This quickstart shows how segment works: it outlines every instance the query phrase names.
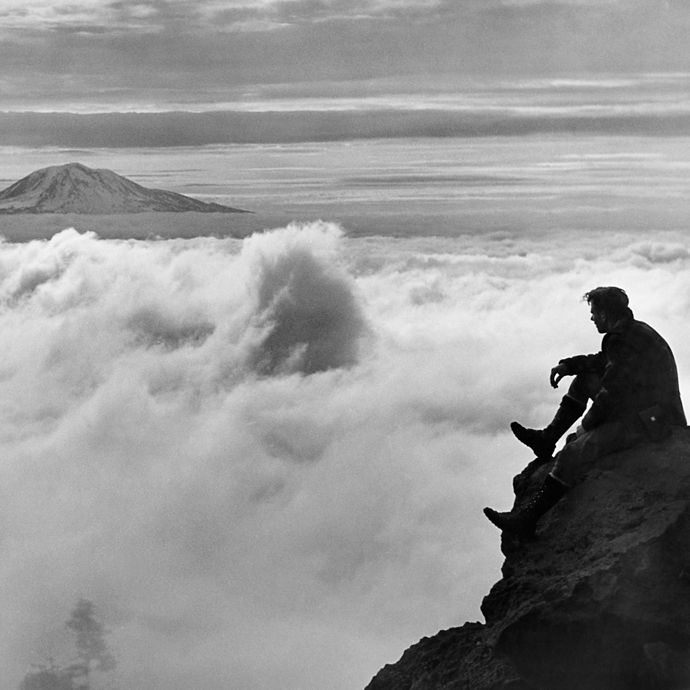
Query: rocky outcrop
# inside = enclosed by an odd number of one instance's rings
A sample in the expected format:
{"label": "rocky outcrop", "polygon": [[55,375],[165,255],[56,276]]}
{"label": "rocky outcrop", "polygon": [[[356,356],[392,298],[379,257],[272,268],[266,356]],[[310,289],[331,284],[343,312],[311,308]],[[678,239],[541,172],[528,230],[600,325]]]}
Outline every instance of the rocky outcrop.
{"label": "rocky outcrop", "polygon": [[[494,585],[481,606],[486,621],[444,631],[411,647],[396,664],[381,669],[366,690],[663,690],[690,689],[690,429],[678,429],[662,444],[646,444],[599,459],[588,468],[585,478],[540,521],[536,538],[525,542],[504,534],[501,547],[505,557],[501,580]],[[535,461],[513,480],[517,504],[521,504],[541,483],[551,464]]]}
{"label": "rocky outcrop", "polygon": [[468,689],[495,690],[529,690],[507,658],[494,651],[487,626],[480,623],[466,623],[461,627],[444,630],[429,638],[424,638],[405,652],[397,663],[384,666],[365,690],[463,690]]}
{"label": "rocky outcrop", "polygon": [[182,212],[186,211],[228,213],[244,211],[214,203],[208,203],[174,192],[146,188],[109,170],[96,170],[79,163],[70,163],[37,170],[0,192],[0,214],[39,213],[113,214],[149,212]]}

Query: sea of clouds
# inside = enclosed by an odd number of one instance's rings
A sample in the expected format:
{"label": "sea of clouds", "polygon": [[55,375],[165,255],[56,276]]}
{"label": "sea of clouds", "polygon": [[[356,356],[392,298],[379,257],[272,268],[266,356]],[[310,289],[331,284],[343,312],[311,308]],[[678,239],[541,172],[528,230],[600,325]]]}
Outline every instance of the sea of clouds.
{"label": "sea of clouds", "polygon": [[599,339],[580,296],[595,285],[616,284],[628,289],[636,315],[661,330],[676,352],[683,391],[690,391],[690,342],[685,335],[690,308],[690,250],[681,236],[659,234],[652,240],[624,234],[520,238],[508,232],[451,238],[349,238],[334,224],[318,223],[283,228],[246,238],[137,241],[100,239],[96,234],[66,230],[47,240],[0,244],[0,517],[1,666],[7,689],[15,688],[33,664],[53,656],[60,665],[70,656],[64,623],[77,599],[91,600],[109,631],[108,644],[119,664],[110,681],[124,690],[254,690],[347,690],[364,686],[375,672],[423,635],[480,618],[480,600],[500,574],[499,534],[481,515],[483,505],[509,506],[511,478],[532,458],[506,431],[510,420],[545,424],[563,392],[548,387],[548,370],[561,356],[598,350]]}

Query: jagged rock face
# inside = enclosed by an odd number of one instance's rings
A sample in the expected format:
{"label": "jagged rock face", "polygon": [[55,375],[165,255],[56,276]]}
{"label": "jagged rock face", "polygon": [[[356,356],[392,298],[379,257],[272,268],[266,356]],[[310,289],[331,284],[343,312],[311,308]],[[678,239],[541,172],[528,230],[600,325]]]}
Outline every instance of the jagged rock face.
{"label": "jagged rock face", "polygon": [[134,213],[154,211],[175,212],[193,211],[200,212],[243,212],[237,209],[213,203],[209,204],[177,193],[160,190],[148,189],[109,170],[95,170],[79,163],[71,163],[64,165],[47,167],[34,172],[0,192],[0,214],[29,213],[63,213],[96,214]]}
{"label": "jagged rock face", "polygon": [[[452,672],[447,668],[454,655],[445,654],[435,662],[445,668],[444,683],[437,683],[430,674],[428,658],[423,676],[414,657],[422,658],[423,640],[404,655],[407,684],[382,684],[385,668],[370,684],[370,690],[464,688],[475,690],[524,689],[545,690],[665,690],[690,687],[690,429],[678,429],[664,444],[646,444],[599,459],[588,468],[585,478],[540,521],[536,539],[524,542],[504,534],[501,547],[506,557],[502,579],[495,584],[481,606],[487,623],[472,631],[475,647],[491,649],[491,664],[501,664],[504,676],[486,680],[466,665],[467,654],[455,659]],[[513,480],[518,506],[540,485],[551,465],[534,462]]]}
{"label": "jagged rock face", "polygon": [[397,663],[385,666],[367,686],[366,690],[467,690],[529,690],[508,660],[495,653],[487,638],[487,627],[480,623],[467,623],[461,627],[445,630],[430,638],[425,638],[406,651]]}

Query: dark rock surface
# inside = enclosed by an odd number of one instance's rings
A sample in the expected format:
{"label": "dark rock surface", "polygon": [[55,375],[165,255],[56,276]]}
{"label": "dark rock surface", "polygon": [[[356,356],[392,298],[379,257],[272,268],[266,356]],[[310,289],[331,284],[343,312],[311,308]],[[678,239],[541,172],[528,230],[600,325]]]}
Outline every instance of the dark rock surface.
{"label": "dark rock surface", "polygon": [[79,163],[71,163],[64,165],[52,166],[35,171],[0,192],[0,214],[43,213],[112,214],[150,212],[183,212],[187,211],[225,213],[243,213],[244,211],[214,203],[207,203],[178,193],[146,188],[109,170],[96,170]]}
{"label": "dark rock surface", "polygon": [[529,690],[507,658],[495,652],[488,634],[488,627],[480,623],[467,623],[460,627],[442,631],[429,638],[424,638],[405,652],[397,663],[384,666],[365,690],[424,690],[432,688],[436,690],[463,690],[467,689],[498,690]]}
{"label": "dark rock surface", "polygon": [[[486,621],[444,631],[411,647],[396,664],[384,667],[367,686],[367,690],[661,690],[690,689],[690,429],[678,429],[662,444],[646,444],[599,459],[588,468],[585,478],[540,521],[535,540],[522,541],[505,534],[502,538],[503,576],[483,600],[482,609]],[[517,505],[523,502],[542,482],[551,465],[532,462],[514,481]]]}

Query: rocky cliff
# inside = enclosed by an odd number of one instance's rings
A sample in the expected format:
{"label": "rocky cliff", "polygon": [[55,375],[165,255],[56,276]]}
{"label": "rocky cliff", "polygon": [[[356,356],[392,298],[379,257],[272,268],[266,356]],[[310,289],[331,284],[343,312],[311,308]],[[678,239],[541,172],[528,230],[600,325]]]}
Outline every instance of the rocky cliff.
{"label": "rocky cliff", "polygon": [[[588,468],[585,479],[541,519],[535,539],[524,542],[503,534],[501,547],[505,557],[501,580],[494,585],[481,606],[486,623],[469,623],[424,639],[406,651],[398,663],[384,667],[367,686],[367,690],[665,690],[690,689],[690,429],[678,429],[662,444],[647,444],[602,458]],[[551,464],[534,462],[513,480],[518,505],[541,483]]]}
{"label": "rocky cliff", "polygon": [[0,214],[39,213],[113,214],[149,212],[183,212],[187,211],[225,213],[244,212],[240,210],[214,203],[208,203],[174,192],[146,188],[109,170],[102,169],[96,170],[79,163],[70,163],[63,165],[52,166],[35,171],[0,192]]}

